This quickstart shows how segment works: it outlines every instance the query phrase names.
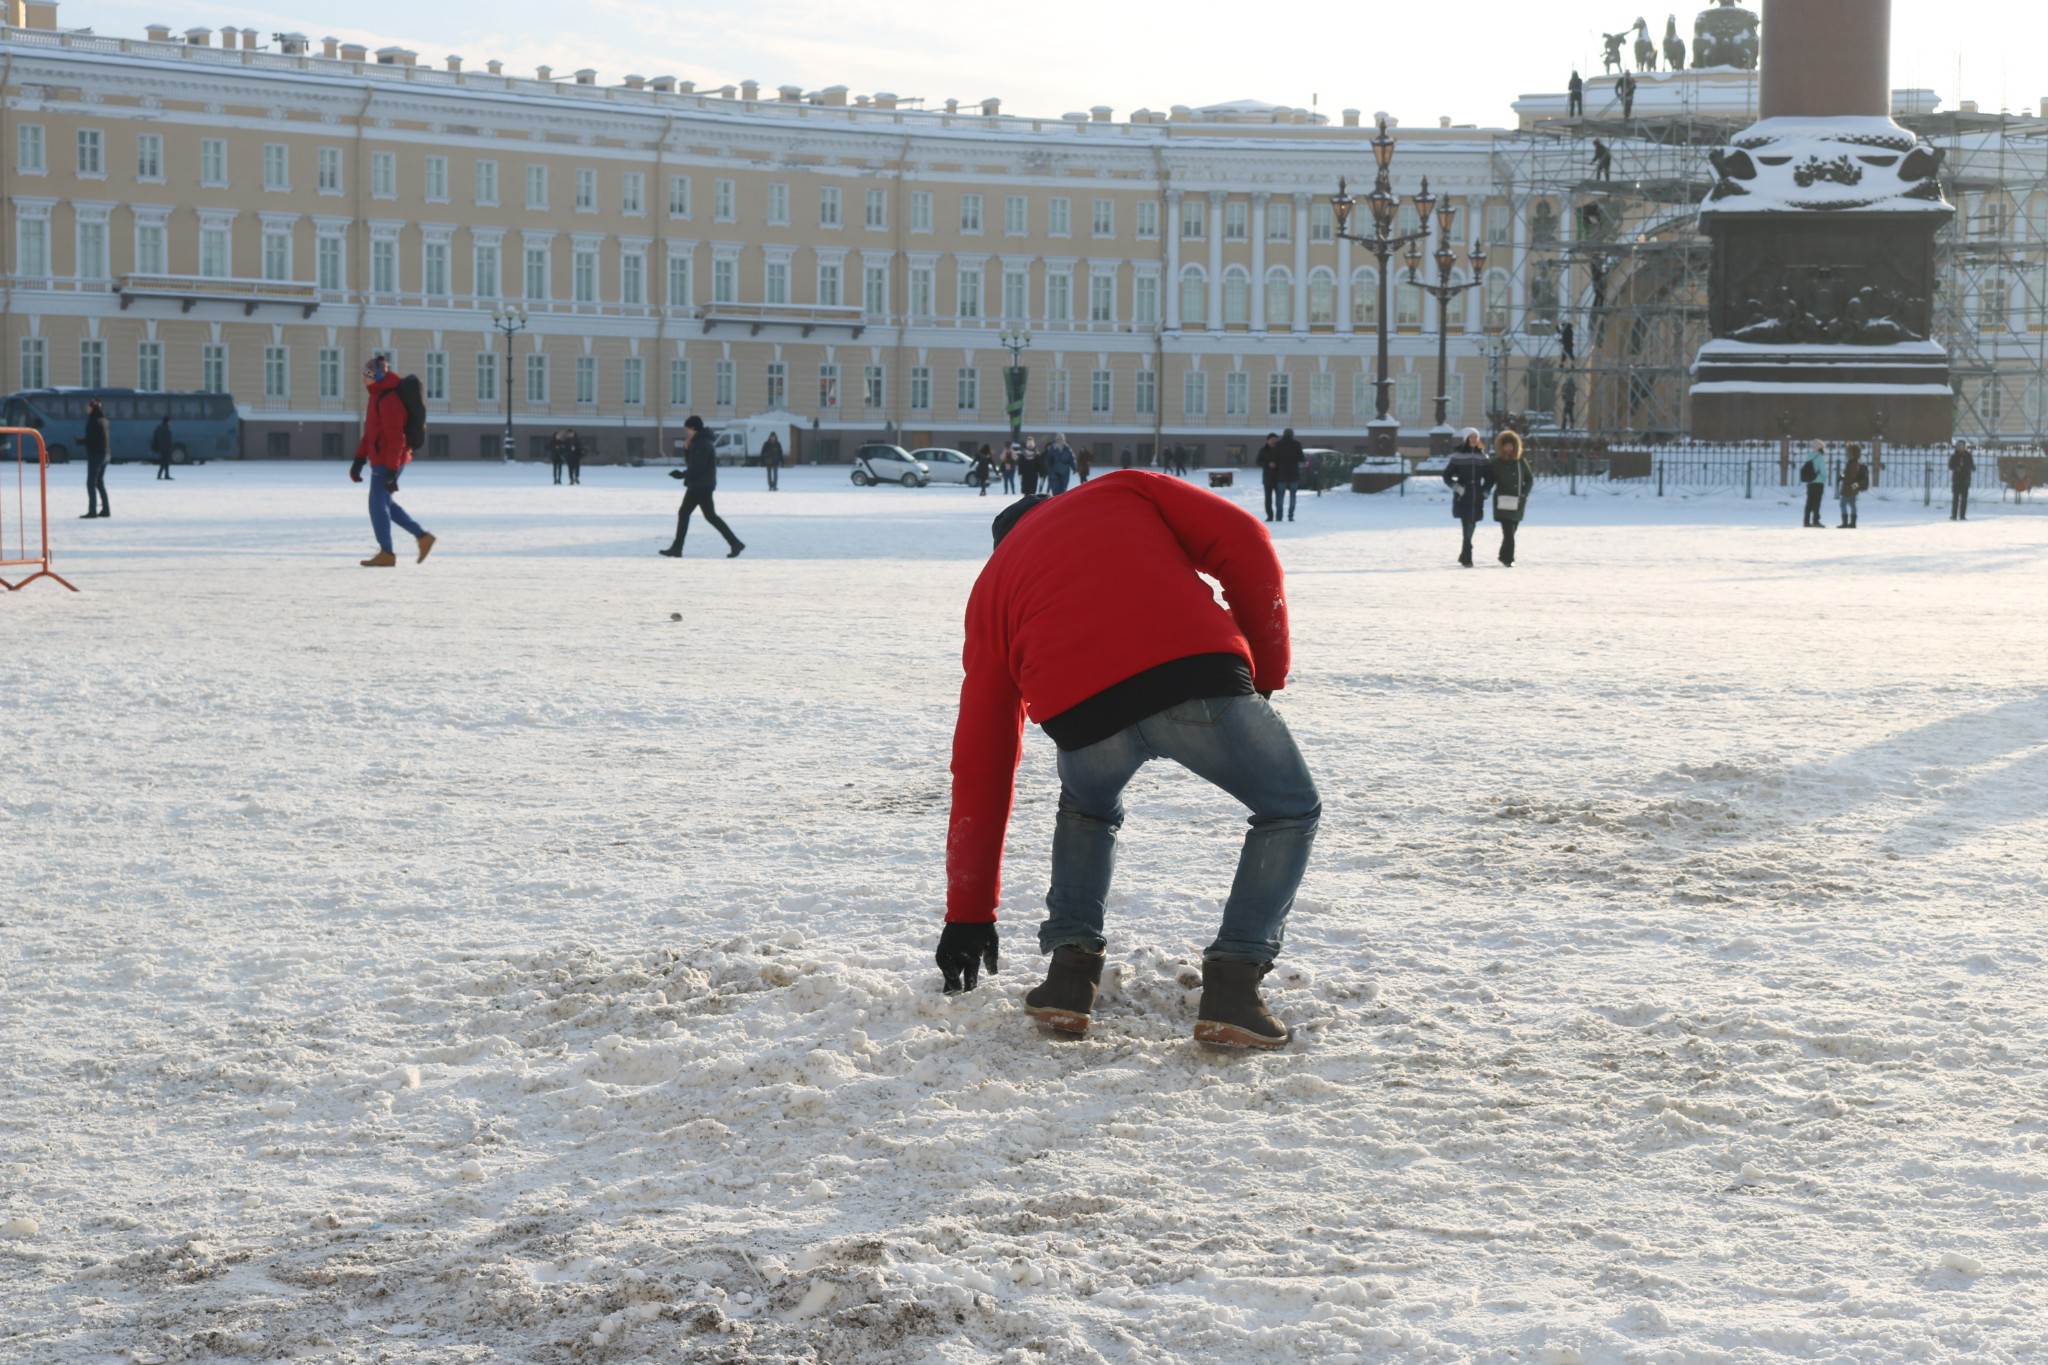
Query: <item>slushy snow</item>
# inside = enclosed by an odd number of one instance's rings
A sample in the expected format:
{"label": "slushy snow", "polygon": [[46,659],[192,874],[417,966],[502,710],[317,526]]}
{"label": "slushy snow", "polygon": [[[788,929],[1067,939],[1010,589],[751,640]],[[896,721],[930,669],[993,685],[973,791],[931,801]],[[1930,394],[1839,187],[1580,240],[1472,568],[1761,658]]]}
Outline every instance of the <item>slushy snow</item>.
{"label": "slushy snow", "polygon": [[1444,495],[1309,498],[1274,534],[1289,573],[1298,666],[1280,706],[1321,785],[1327,815],[1270,995],[1299,1040],[1277,1055],[1216,1054],[1189,1041],[1196,969],[1234,865],[1243,812],[1189,774],[1155,765],[1135,782],[1110,918],[1105,1002],[1087,1041],[1053,1042],[1022,1019],[1056,797],[1052,745],[1031,731],[1010,844],[1001,973],[963,998],[937,990],[948,759],[964,602],[1001,501],[954,488],[853,490],[842,470],[726,471],[718,501],[749,553],[736,561],[699,525],[681,562],[662,559],[678,491],[658,470],[587,469],[583,488],[553,488],[537,466],[416,465],[400,498],[442,541],[428,565],[371,572],[362,494],[335,464],[115,470],[111,521],[57,523],[60,569],[85,591],[0,593],[0,962],[0,1360],[52,1364],[294,1358],[356,1362],[1510,1362],[2038,1361],[2048,1354],[2048,983],[2042,846],[2048,833],[2048,655],[2039,611],[2048,510],[1987,501],[1962,525],[1910,494],[1867,494],[1859,531],[1802,531],[1793,491],[1680,497],[1538,485],[1515,569],[1460,570]]}

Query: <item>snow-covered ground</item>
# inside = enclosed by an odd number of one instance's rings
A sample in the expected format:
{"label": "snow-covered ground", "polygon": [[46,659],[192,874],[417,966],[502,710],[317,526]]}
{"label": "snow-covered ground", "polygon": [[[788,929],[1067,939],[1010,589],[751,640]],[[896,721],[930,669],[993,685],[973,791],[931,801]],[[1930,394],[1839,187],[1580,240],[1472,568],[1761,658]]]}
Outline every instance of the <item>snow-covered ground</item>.
{"label": "snow-covered ground", "polygon": [[933,967],[960,613],[999,502],[956,489],[855,491],[838,470],[727,474],[720,506],[751,548],[732,562],[700,525],[682,562],[659,559],[679,489],[657,471],[598,469],[558,490],[537,467],[418,466],[402,499],[442,540],[429,564],[370,573],[361,495],[334,465],[117,469],[112,521],[73,522],[82,469],[58,470],[60,567],[85,590],[0,593],[0,1359],[42,1363],[290,1358],[404,1362],[2038,1361],[2048,1354],[2048,649],[2041,610],[2048,510],[1985,502],[1960,526],[1912,496],[1866,498],[1861,530],[1802,531],[1789,498],[1536,495],[1517,568],[1461,571],[1442,495],[1313,498],[1276,535],[1291,578],[1298,667],[1281,704],[1321,783],[1327,813],[1274,998],[1302,1036],[1280,1055],[1215,1055],[1189,1042],[1193,956],[1212,931],[1242,828],[1231,802],[1179,771],[1147,770],[1134,788],[1110,929],[1114,987],[1090,1040],[1054,1043],[1020,1018],[1055,801],[1050,743],[1031,732],[1012,844],[1003,973],[971,997],[943,999]]}

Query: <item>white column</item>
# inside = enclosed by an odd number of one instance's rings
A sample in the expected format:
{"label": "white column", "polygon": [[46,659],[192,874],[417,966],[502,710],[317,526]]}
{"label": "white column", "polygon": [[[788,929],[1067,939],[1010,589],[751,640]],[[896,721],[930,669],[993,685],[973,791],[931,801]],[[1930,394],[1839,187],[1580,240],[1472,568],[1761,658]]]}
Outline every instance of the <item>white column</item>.
{"label": "white column", "polygon": [[1250,303],[1250,325],[1254,331],[1263,332],[1267,326],[1265,291],[1266,247],[1267,232],[1265,220],[1270,194],[1265,192],[1254,192],[1251,197],[1251,229],[1253,253],[1252,274],[1252,291]]}
{"label": "white column", "polygon": [[1310,196],[1305,193],[1295,193],[1294,198],[1294,290],[1293,331],[1302,332],[1308,330],[1308,249]]}
{"label": "white column", "polygon": [[1208,193],[1210,208],[1209,239],[1208,319],[1206,325],[1211,329],[1219,329],[1222,325],[1222,270],[1225,191],[1213,190]]}
{"label": "white column", "polygon": [[1168,331],[1179,331],[1182,325],[1179,284],[1181,264],[1180,257],[1180,213],[1184,196],[1182,191],[1173,188],[1165,193],[1166,220],[1161,229],[1167,234],[1166,251],[1166,278],[1163,282],[1165,297],[1163,301],[1165,324]]}
{"label": "white column", "polygon": [[1350,333],[1354,330],[1353,321],[1352,274],[1353,270],[1352,243],[1348,238],[1338,238],[1337,316],[1335,329],[1340,333]]}

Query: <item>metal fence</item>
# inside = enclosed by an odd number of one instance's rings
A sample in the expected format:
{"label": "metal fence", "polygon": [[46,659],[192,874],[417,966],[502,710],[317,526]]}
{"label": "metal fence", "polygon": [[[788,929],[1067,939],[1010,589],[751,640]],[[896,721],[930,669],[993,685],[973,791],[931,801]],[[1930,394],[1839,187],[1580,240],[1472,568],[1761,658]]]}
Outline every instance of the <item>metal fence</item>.
{"label": "metal fence", "polygon": [[[1746,497],[1769,496],[1775,491],[1789,491],[1801,483],[1798,472],[1811,453],[1811,442],[1755,442],[1749,443],[1606,446],[1592,449],[1539,448],[1531,453],[1540,474],[1569,486],[1623,483],[1654,486],[1658,493],[1741,489]],[[1917,495],[1929,502],[1950,489],[1949,446],[1881,446],[1862,442],[1865,462],[1872,470],[1872,491]],[[2048,477],[2048,450],[2031,445],[1975,446],[1972,491],[1986,493],[2037,487]],[[1848,443],[1836,442],[1823,447],[1830,489],[1838,485]]]}

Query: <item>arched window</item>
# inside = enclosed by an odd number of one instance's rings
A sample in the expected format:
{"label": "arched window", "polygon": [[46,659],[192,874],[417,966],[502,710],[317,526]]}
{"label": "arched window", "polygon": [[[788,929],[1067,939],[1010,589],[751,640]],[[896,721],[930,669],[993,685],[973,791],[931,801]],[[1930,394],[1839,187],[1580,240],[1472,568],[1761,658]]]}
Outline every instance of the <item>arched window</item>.
{"label": "arched window", "polygon": [[1483,290],[1483,325],[1487,331],[1503,331],[1508,327],[1510,311],[1510,291],[1508,274],[1501,270],[1495,270],[1488,273]]}
{"label": "arched window", "polygon": [[1363,328],[1377,327],[1379,282],[1377,271],[1371,267],[1360,267],[1354,271],[1352,278],[1352,319],[1354,327]]}
{"label": "arched window", "polygon": [[1268,325],[1274,327],[1292,327],[1293,284],[1291,273],[1286,267],[1274,266],[1267,271],[1265,283],[1266,319]]}
{"label": "arched window", "polygon": [[1201,266],[1189,265],[1182,270],[1180,282],[1180,313],[1183,326],[1198,327],[1206,324],[1207,285],[1205,273]]}
{"label": "arched window", "polygon": [[1402,267],[1393,279],[1394,322],[1396,326],[1420,326],[1423,312],[1422,303],[1424,296],[1422,289],[1412,282],[1410,273]]}
{"label": "arched window", "polygon": [[1250,279],[1247,271],[1237,266],[1231,266],[1225,270],[1223,282],[1223,322],[1227,325],[1243,325],[1249,322]]}
{"label": "arched window", "polygon": [[[1466,299],[1468,291],[1462,291],[1450,296],[1443,309],[1443,323],[1446,327],[1462,329],[1466,321]],[[1462,284],[1466,278],[1466,273],[1462,270],[1455,270],[1452,277],[1452,284]]]}
{"label": "arched window", "polygon": [[1311,273],[1309,285],[1308,321],[1311,326],[1334,326],[1336,307],[1336,280],[1333,272],[1325,268],[1318,268]]}

